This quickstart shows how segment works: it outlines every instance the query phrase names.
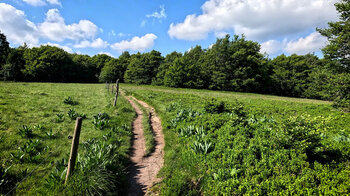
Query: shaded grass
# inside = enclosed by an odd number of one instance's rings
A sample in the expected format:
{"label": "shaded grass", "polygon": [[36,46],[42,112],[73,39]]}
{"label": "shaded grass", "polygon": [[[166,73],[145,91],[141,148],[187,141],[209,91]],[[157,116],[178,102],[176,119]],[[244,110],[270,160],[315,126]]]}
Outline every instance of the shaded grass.
{"label": "shaded grass", "polygon": [[[118,101],[118,105],[117,109],[112,107],[113,95],[106,92],[103,84],[76,84],[42,83],[0,83],[0,136],[4,138],[0,144],[0,148],[1,164],[6,167],[11,166],[10,170],[16,173],[20,173],[26,169],[34,172],[17,187],[16,194],[23,194],[34,193],[45,183],[45,179],[52,169],[55,162],[63,157],[68,157],[72,140],[67,137],[73,135],[75,121],[70,119],[67,114],[68,110],[72,108],[78,112],[86,114],[87,118],[83,120],[82,131],[80,137],[80,143],[92,138],[98,138],[103,136],[106,132],[96,129],[92,123],[92,117],[100,112],[106,112],[112,117],[110,123],[121,125],[126,124],[130,126],[135,114],[126,100],[121,97]],[[11,153],[15,153],[18,147],[24,145],[28,139],[21,137],[17,132],[23,125],[27,125],[33,127],[37,125],[41,125],[47,130],[52,130],[56,137],[48,137],[45,131],[34,129],[34,139],[39,139],[50,150],[42,154],[41,164],[27,162],[21,163],[11,159]],[[121,139],[122,143],[119,150],[123,156],[128,157],[130,145],[130,136],[123,135]],[[73,106],[64,104],[63,100],[70,96],[79,103]],[[57,114],[64,114],[63,122],[56,123]]]}

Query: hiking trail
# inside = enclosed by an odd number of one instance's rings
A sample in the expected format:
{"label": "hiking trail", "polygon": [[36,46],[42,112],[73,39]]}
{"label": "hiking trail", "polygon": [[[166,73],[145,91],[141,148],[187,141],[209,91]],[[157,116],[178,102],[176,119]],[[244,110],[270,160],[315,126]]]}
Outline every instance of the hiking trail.
{"label": "hiking trail", "polygon": [[[162,167],[164,162],[164,150],[164,136],[162,130],[161,121],[154,109],[146,103],[142,101],[138,100],[132,96],[125,96],[137,114],[137,118],[133,121],[132,126],[133,132],[132,147],[132,151],[131,160],[132,164],[129,169],[128,179],[129,187],[128,193],[127,195],[131,196],[146,195],[150,187],[156,183],[160,182],[160,179],[156,177],[157,174]],[[153,132],[153,136],[156,144],[154,150],[150,155],[146,156],[146,143],[142,123],[142,119],[150,117],[151,127]],[[151,114],[150,116],[144,114],[140,108],[135,102],[136,102],[148,110]]]}

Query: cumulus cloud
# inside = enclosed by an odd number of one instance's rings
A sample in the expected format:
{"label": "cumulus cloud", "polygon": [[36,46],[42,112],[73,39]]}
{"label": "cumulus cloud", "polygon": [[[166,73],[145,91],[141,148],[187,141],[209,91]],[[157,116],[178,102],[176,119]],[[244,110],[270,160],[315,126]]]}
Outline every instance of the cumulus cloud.
{"label": "cumulus cloud", "polygon": [[43,0],[22,0],[26,3],[33,6],[43,6],[48,4],[57,5],[61,6],[61,4],[59,0],[45,0],[47,1]]}
{"label": "cumulus cloud", "polygon": [[61,4],[59,0],[47,0],[48,3],[55,5],[60,5],[61,7]]}
{"label": "cumulus cloud", "polygon": [[153,47],[155,39],[157,39],[157,36],[151,33],[152,34],[147,34],[141,37],[136,36],[131,39],[130,41],[124,40],[120,42],[112,44],[111,47],[113,49],[119,52],[125,51],[126,50],[139,51],[143,51],[152,47]]}
{"label": "cumulus cloud", "polygon": [[75,48],[89,48],[87,47],[94,48],[105,48],[109,45],[108,42],[104,41],[100,38],[98,38],[92,41],[84,40],[82,41],[78,44],[74,45]]}
{"label": "cumulus cloud", "polygon": [[44,22],[39,25],[39,29],[42,34],[42,36],[55,41],[62,41],[66,39],[74,40],[89,39],[94,38],[97,34],[99,30],[95,24],[88,20],[80,20],[79,23],[74,23],[69,25],[65,24],[64,18],[62,17],[57,9],[50,9],[46,14],[46,18]]}
{"label": "cumulus cloud", "polygon": [[270,55],[275,55],[280,53],[283,52],[290,54],[295,54],[302,55],[306,54],[320,51],[321,48],[325,47],[328,43],[327,39],[321,35],[317,32],[313,32],[307,36],[294,40],[289,40],[285,39],[282,41],[274,40],[270,40],[265,42],[261,44],[261,48],[260,52],[262,53],[266,53]]}
{"label": "cumulus cloud", "polygon": [[110,54],[112,53],[102,51],[97,54],[105,54],[109,56],[114,57],[114,55]]}
{"label": "cumulus cloud", "polygon": [[[46,17],[43,23],[35,24],[26,18],[25,12],[17,9],[11,5],[3,3],[0,3],[0,29],[6,36],[10,43],[17,44],[22,44],[25,42],[30,46],[37,46],[41,38],[44,38],[53,41],[61,42],[67,39],[72,40],[78,43],[77,45],[82,47],[85,45],[86,47],[99,48],[107,47],[108,43],[99,38],[94,40],[95,36],[99,33],[99,29],[93,22],[86,20],[81,20],[77,23],[70,24],[66,24],[64,18],[62,17],[57,9],[51,9],[46,13]],[[58,1],[51,0],[51,4]],[[70,51],[67,47],[63,49]]]}
{"label": "cumulus cloud", "polygon": [[38,30],[35,24],[32,22],[26,19],[26,16],[23,11],[19,10],[12,6],[4,3],[0,3],[0,28],[2,32],[6,35],[8,40],[12,43],[18,44],[22,44],[25,42],[29,45],[34,45],[38,43],[39,41],[38,34]]}
{"label": "cumulus cloud", "polygon": [[62,49],[69,53],[73,53],[73,51],[70,47],[61,45],[56,43],[52,43],[48,42],[48,43],[44,45],[47,45],[54,46]]}
{"label": "cumulus cloud", "polygon": [[156,11],[151,14],[147,14],[146,17],[149,18],[153,17],[154,18],[161,19],[165,19],[167,16],[166,12],[165,14],[165,9],[164,5],[161,5],[160,8],[161,9],[160,12],[158,12]]}
{"label": "cumulus cloud", "polygon": [[214,32],[218,32],[228,30],[232,30],[237,34],[245,34],[249,39],[266,40],[280,36],[284,36],[307,31],[319,26],[325,26],[328,21],[335,20],[337,16],[334,4],[338,0],[267,0],[263,1],[259,0],[208,0],[201,6],[202,14],[198,15],[193,14],[186,16],[184,21],[176,24],[172,23],[169,28],[168,33],[171,38],[187,40],[198,40],[206,38],[209,33]]}
{"label": "cumulus cloud", "polygon": [[262,53],[266,53],[270,55],[275,54],[283,50],[285,43],[286,42],[282,42],[275,40],[271,40],[267,41],[261,44],[261,48],[260,52]]}
{"label": "cumulus cloud", "polygon": [[304,38],[299,38],[298,40],[294,41],[288,42],[284,50],[289,53],[291,54],[295,53],[296,54],[302,55],[318,51],[322,48],[327,45],[327,39],[321,35],[317,32],[314,32]]}

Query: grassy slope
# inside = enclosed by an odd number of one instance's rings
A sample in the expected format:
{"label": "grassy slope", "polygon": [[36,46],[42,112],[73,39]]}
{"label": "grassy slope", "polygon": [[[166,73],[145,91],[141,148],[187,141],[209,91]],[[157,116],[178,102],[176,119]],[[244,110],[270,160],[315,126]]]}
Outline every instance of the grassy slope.
{"label": "grassy slope", "polygon": [[[30,190],[33,192],[38,187],[42,186],[45,181],[45,176],[50,172],[54,165],[54,161],[58,160],[69,154],[71,142],[67,137],[73,134],[75,122],[67,117],[67,112],[70,108],[74,108],[77,112],[87,114],[87,119],[83,120],[82,132],[80,138],[80,143],[90,138],[101,137],[105,132],[96,129],[92,123],[92,117],[100,112],[106,112],[112,117],[111,121],[121,125],[126,124],[130,125],[134,115],[131,108],[127,102],[121,97],[118,101],[119,109],[117,110],[111,107],[112,99],[112,95],[107,95],[106,90],[103,84],[63,84],[41,83],[0,83],[0,133],[4,138],[0,145],[1,164],[7,167],[12,165],[11,171],[18,173],[27,168],[29,172],[37,168],[32,175],[20,184],[17,190],[17,194],[22,194]],[[56,136],[55,138],[49,138],[43,133],[37,130],[33,130],[35,135],[34,139],[38,139],[49,147],[49,151],[43,154],[41,159],[42,164],[37,167],[38,163],[19,163],[15,160],[11,163],[10,152],[14,153],[18,147],[23,145],[28,139],[23,138],[18,135],[18,129],[23,125],[28,125],[32,127],[36,125],[41,125],[48,129],[52,129]],[[80,103],[74,106],[64,104],[63,100],[69,96]],[[125,139],[121,151],[126,153],[130,146],[129,138]],[[64,114],[64,121],[56,124],[55,120],[58,113]]]}
{"label": "grassy slope", "polygon": [[[224,101],[227,103],[233,103],[237,100],[244,104],[250,115],[265,116],[275,119],[278,123],[286,121],[287,118],[298,116],[305,116],[309,119],[325,119],[327,126],[326,132],[336,135],[342,132],[346,135],[350,135],[350,114],[341,112],[333,108],[330,102],[321,101],[317,100],[303,99],[246,93],[225,92],[204,90],[178,89],[150,86],[138,86],[125,84],[120,86],[129,93],[140,99],[144,100],[156,108],[161,117],[164,130],[166,143],[165,152],[165,167],[161,170],[161,175],[165,180],[166,185],[158,187],[163,189],[163,194],[171,194],[178,189],[180,193],[191,194],[185,190],[180,190],[187,184],[192,184],[188,188],[211,191],[208,187],[208,183],[218,183],[205,179],[206,183],[199,180],[210,170],[204,171],[200,170],[208,166],[201,163],[208,158],[201,156],[194,156],[183,141],[174,130],[170,128],[169,122],[173,119],[175,114],[166,112],[166,108],[172,103],[176,103],[186,107],[190,107],[195,110],[199,111],[203,110],[205,101],[215,98],[220,101]],[[349,161],[341,163],[346,170],[333,170],[332,176],[340,174],[339,179],[344,178],[340,176],[349,171]],[[340,191],[349,190],[350,185],[339,189]],[[187,181],[183,187],[181,181]],[[317,175],[316,169],[315,172],[311,175]],[[288,173],[284,178],[288,179]],[[206,187],[201,187],[201,183],[204,185]],[[304,186],[304,191],[308,191]],[[336,166],[328,166],[332,168]],[[294,190],[290,186],[289,189]],[[311,168],[315,166],[310,165]],[[338,183],[336,181],[331,183]],[[293,186],[299,186],[294,184]],[[348,154],[348,152],[343,153]]]}

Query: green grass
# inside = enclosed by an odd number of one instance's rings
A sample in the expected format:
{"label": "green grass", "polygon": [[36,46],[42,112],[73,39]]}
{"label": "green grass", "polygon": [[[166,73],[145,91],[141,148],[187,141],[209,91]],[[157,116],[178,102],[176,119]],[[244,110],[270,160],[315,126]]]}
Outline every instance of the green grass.
{"label": "green grass", "polygon": [[[337,195],[350,193],[350,132],[350,114],[342,112],[333,108],[330,102],[315,100],[246,93],[242,93],[172,88],[123,84],[121,87],[127,94],[131,94],[153,106],[162,119],[162,124],[165,135],[165,164],[160,173],[163,180],[155,189],[163,195],[263,195],[269,194],[280,195],[289,195],[326,194]],[[224,103],[227,111],[220,113],[211,113],[205,110],[212,98],[216,99],[215,104]]]}
{"label": "green grass", "polygon": [[[20,181],[26,174],[21,174],[26,168],[31,175],[20,183],[16,190],[16,194],[23,195],[21,194],[35,193],[37,189],[42,189],[46,181],[48,175],[54,167],[54,163],[64,157],[68,159],[72,140],[67,137],[73,135],[75,120],[71,120],[67,115],[68,109],[73,109],[79,113],[85,114],[87,118],[83,120],[80,138],[80,144],[92,138],[100,138],[108,132],[107,130],[99,130],[92,124],[93,116],[101,112],[105,112],[111,116],[110,123],[116,126],[121,126],[125,124],[131,127],[131,122],[135,115],[131,107],[125,99],[120,96],[117,109],[112,107],[113,95],[107,92],[103,84],[75,84],[31,83],[4,83],[0,82],[0,135],[1,139],[0,147],[1,165],[6,168],[11,166],[10,171],[18,176]],[[38,139],[43,145],[48,147],[48,151],[43,151],[38,161],[34,162],[27,161],[21,162],[11,157],[11,153],[16,153],[18,147],[23,146],[29,139],[18,135],[19,129],[24,125],[32,127],[39,125],[45,128],[40,129],[33,129],[33,140]],[[130,135],[120,135],[121,144],[119,150],[121,156],[128,157],[128,153],[130,146]],[[64,100],[70,97],[79,104],[73,105],[65,104]],[[57,120],[57,114],[63,114],[63,119]],[[54,136],[49,133],[51,129]],[[79,151],[81,154],[81,147]]]}

